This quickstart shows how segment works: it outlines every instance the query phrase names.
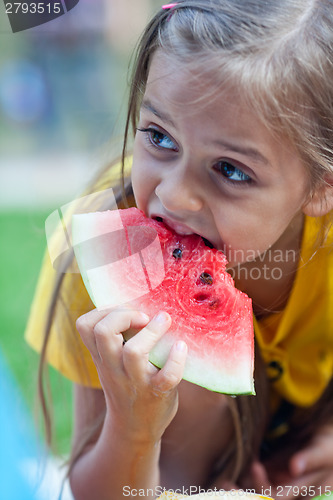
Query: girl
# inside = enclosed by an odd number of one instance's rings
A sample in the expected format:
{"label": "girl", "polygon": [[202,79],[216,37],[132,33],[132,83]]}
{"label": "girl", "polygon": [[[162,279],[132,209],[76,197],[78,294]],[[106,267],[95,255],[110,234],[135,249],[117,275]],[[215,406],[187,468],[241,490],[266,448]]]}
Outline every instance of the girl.
{"label": "girl", "polygon": [[[129,206],[135,204],[150,217],[159,218],[180,234],[197,233],[226,254],[235,284],[253,299],[256,344],[256,396],[232,398],[209,391],[181,380],[186,356],[186,343],[176,342],[163,369],[159,371],[148,362],[148,352],[169,327],[172,319],[164,312],[150,319],[144,313],[122,307],[108,312],[93,309],[78,274],[70,274],[73,264],[69,263],[67,273],[56,276],[45,263],[27,331],[29,343],[41,351],[41,370],[46,359],[75,382],[75,429],[69,475],[76,500],[118,500],[126,496],[156,498],[160,486],[194,493],[195,488],[250,488],[282,498],[312,497],[333,488],[333,384],[332,274],[333,266],[331,216],[333,205],[333,159],[332,142],[333,120],[333,2],[329,0],[184,0],[161,9],[147,27],[139,44],[132,81],[123,157],[124,164],[130,124],[135,132],[131,180],[123,175],[123,192]],[[106,170],[90,191],[115,185],[114,170]],[[139,332],[123,346],[121,334],[133,326]],[[40,386],[44,411],[48,415],[41,381]]]}

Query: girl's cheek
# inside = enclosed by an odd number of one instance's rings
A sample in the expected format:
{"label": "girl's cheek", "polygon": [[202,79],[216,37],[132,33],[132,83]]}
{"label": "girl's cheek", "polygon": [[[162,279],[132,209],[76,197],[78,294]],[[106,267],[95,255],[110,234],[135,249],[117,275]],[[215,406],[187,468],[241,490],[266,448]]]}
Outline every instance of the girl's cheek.
{"label": "girl's cheek", "polygon": [[141,165],[141,163],[137,163],[136,165],[133,165],[131,178],[133,190],[136,202],[138,208],[145,211],[148,202],[151,195],[154,191],[154,187],[151,182],[151,178],[146,168]]}

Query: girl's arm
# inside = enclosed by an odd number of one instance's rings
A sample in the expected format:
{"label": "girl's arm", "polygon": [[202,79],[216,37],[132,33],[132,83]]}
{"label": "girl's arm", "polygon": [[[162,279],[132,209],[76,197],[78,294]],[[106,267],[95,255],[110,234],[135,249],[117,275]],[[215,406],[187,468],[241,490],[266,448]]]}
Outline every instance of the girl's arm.
{"label": "girl's arm", "polygon": [[[74,465],[70,477],[71,486],[75,500],[96,498],[101,499],[123,498],[123,493],[127,493],[132,486],[131,469],[132,475],[136,472],[143,480],[146,476],[149,481],[144,481],[136,487],[153,488],[158,484],[158,473],[159,443],[155,446],[148,443],[138,443],[137,446],[124,435],[112,432],[112,423],[106,419],[102,424],[102,432],[96,431],[85,447],[81,456]],[[105,415],[105,399],[103,391],[86,388],[79,386],[75,386],[75,430],[73,448],[77,449],[87,430]],[[126,498],[132,498],[128,494]]]}
{"label": "girl's arm", "polygon": [[[109,313],[94,310],[79,319],[77,325],[78,330],[85,344],[91,353],[99,375],[103,391],[77,387],[75,399],[75,425],[74,446],[82,437],[86,428],[99,416],[105,415],[101,430],[96,433],[74,465],[70,474],[71,487],[76,500],[84,500],[94,498],[101,500],[119,500],[123,498],[131,498],[131,492],[145,492],[145,498],[154,498],[159,481],[159,461],[161,437],[177,411],[177,387],[181,379],[186,356],[186,348],[182,342],[174,346],[163,369],[158,371],[148,360],[148,355],[152,347],[170,326],[170,317],[164,315],[164,322],[155,318],[151,321],[139,312],[126,309],[119,309]],[[118,334],[130,328],[142,329],[123,346],[123,336]]]}

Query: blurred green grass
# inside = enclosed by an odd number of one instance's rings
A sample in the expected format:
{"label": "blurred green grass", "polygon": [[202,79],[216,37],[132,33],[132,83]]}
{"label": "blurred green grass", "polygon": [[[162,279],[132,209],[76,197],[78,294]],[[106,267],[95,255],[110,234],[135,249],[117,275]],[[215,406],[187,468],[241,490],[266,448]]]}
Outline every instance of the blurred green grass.
{"label": "blurred green grass", "polygon": [[[36,419],[37,411],[37,383],[38,355],[24,342],[24,332],[37,280],[42,258],[46,245],[44,226],[45,220],[52,210],[45,210],[39,211],[28,209],[23,211],[6,211],[0,212],[0,232],[1,236],[0,255],[0,323],[1,327],[0,342],[0,348],[15,379],[29,410],[38,427],[38,433],[41,434],[42,425],[40,421]],[[70,438],[72,430],[72,400],[71,383],[60,375],[50,368],[49,377],[52,394],[53,419],[55,424],[55,451],[59,454],[64,456],[68,454],[70,447]]]}

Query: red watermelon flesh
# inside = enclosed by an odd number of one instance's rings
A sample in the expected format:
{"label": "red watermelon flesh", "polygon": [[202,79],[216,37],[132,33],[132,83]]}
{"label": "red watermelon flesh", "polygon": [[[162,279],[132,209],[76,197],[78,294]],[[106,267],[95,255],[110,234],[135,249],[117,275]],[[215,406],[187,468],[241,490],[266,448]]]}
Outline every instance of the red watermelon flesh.
{"label": "red watermelon flesh", "polygon": [[229,394],[253,394],[254,337],[251,299],[234,286],[231,276],[225,271],[227,262],[223,252],[208,247],[199,235],[180,236],[161,222],[147,218],[142,211],[135,208],[73,215],[73,245],[80,271],[88,292],[96,307],[102,309],[125,304],[144,311],[151,317],[162,309],[171,315],[172,324],[169,330],[150,353],[150,361],[160,368],[164,365],[171,347],[176,340],[181,339],[187,343],[188,355],[183,378],[214,391]]}

